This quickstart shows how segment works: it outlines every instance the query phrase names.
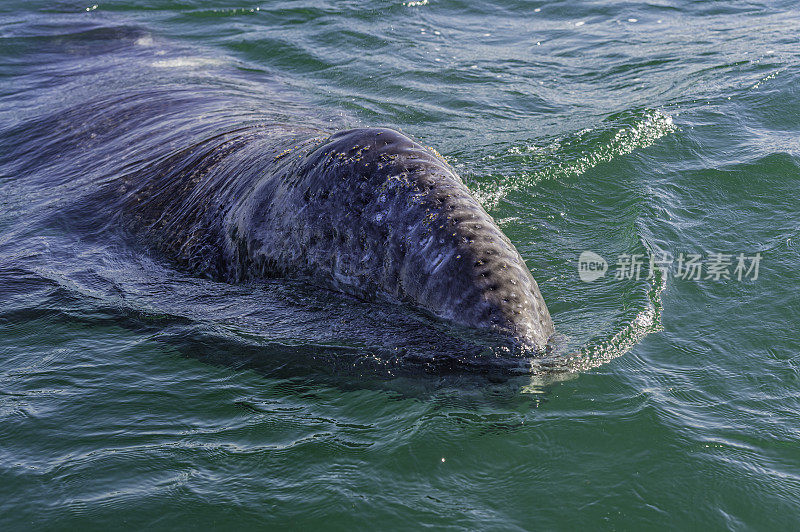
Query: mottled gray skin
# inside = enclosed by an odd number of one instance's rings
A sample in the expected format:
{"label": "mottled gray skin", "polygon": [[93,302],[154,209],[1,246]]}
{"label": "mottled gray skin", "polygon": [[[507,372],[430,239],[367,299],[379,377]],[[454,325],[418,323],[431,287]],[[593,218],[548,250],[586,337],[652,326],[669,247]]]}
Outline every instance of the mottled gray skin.
{"label": "mottled gray skin", "polygon": [[123,213],[133,231],[143,234],[187,268],[230,280],[270,277],[304,278],[360,297],[389,299],[409,303],[448,320],[471,327],[492,329],[542,351],[555,330],[538,286],[518,252],[455,173],[439,156],[394,130],[373,128],[344,131],[324,139],[319,132],[282,127],[233,134],[198,145],[158,164],[151,176],[128,176],[123,183]]}

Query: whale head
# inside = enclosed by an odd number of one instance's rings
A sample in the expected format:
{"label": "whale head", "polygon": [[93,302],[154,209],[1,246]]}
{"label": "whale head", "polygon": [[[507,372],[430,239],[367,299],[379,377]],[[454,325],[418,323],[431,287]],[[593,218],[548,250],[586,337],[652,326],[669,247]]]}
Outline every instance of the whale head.
{"label": "whale head", "polygon": [[[537,284],[518,251],[453,170],[438,154],[396,131],[383,128],[361,128],[339,132],[327,138],[287,166],[259,208],[273,211],[266,222],[278,237],[263,247],[266,255],[280,256],[278,261],[344,291],[363,296],[383,295],[416,306],[444,319],[473,328],[490,329],[543,352],[554,331],[552,321]],[[298,244],[285,249],[290,241]]]}

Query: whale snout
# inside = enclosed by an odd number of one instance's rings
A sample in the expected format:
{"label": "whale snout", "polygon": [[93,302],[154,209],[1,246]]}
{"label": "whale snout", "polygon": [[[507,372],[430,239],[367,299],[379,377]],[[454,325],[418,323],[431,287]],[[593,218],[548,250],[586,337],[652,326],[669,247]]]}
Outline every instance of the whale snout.
{"label": "whale snout", "polygon": [[554,330],[551,318],[538,286],[518,251],[466,188],[458,186],[450,188],[443,198],[435,196],[425,209],[430,213],[436,213],[418,226],[417,232],[430,231],[430,238],[436,244],[411,251],[419,255],[418,261],[427,265],[427,272],[417,297],[423,305],[456,322],[479,328],[490,328],[514,338],[527,346],[543,350]]}

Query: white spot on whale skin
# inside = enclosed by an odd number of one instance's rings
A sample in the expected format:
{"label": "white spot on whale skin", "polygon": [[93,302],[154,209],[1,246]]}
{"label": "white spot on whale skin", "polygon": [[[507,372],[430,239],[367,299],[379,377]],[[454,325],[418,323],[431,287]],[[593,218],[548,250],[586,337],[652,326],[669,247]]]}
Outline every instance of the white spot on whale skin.
{"label": "white spot on whale skin", "polygon": [[429,274],[433,275],[440,271],[445,264],[448,263],[453,256],[454,252],[452,249],[448,252],[440,252],[430,264],[430,270]]}
{"label": "white spot on whale skin", "polygon": [[431,235],[429,235],[420,240],[419,246],[420,250],[425,251],[431,243],[433,239]]}

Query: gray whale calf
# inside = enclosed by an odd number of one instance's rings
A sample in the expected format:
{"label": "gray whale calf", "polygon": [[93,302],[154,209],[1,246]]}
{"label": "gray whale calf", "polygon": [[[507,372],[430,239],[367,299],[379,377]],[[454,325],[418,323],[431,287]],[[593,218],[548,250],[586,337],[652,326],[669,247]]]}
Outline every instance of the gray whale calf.
{"label": "gray whale calf", "polygon": [[354,129],[329,135],[317,130],[275,125],[245,128],[201,142],[155,162],[145,173],[135,171],[108,187],[121,203],[120,215],[126,228],[186,268],[218,279],[237,281],[269,277],[301,278],[360,297],[408,303],[447,320],[470,327],[492,330],[542,352],[555,329],[537,284],[517,250],[442,157],[392,129],[373,128]]}

